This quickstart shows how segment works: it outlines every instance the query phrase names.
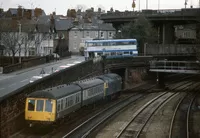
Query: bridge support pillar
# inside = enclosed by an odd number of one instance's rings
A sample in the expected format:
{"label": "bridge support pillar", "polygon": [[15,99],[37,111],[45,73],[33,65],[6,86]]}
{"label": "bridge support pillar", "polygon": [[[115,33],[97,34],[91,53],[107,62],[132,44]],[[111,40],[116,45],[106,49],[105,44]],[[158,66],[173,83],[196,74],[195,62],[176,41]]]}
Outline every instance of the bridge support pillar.
{"label": "bridge support pillar", "polygon": [[164,77],[164,73],[158,72],[157,71],[156,84],[158,89],[164,89],[165,88]]}
{"label": "bridge support pillar", "polygon": [[162,42],[162,44],[173,44],[175,39],[175,34],[174,36],[175,30],[173,24],[169,23],[166,23],[165,25],[164,23],[160,29],[160,33],[158,34],[161,34]]}

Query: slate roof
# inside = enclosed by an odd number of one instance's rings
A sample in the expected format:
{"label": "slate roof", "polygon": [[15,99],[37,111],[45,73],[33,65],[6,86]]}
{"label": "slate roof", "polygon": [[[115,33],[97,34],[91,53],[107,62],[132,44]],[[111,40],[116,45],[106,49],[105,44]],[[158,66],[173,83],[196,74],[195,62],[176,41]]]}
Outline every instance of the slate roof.
{"label": "slate roof", "polygon": [[[4,32],[12,32],[10,31],[14,32],[18,32],[19,30],[19,21],[15,20],[7,19],[0,19],[0,29]],[[36,22],[32,20],[22,20],[20,21],[22,32],[27,32],[34,31],[35,29],[35,24]]]}
{"label": "slate roof", "polygon": [[115,31],[115,28],[111,25],[113,24],[108,24],[104,23],[102,24],[94,25],[87,23],[83,23],[85,24],[81,24],[77,26],[72,28],[71,30],[78,30],[76,29],[81,30],[94,30],[109,31]]}
{"label": "slate roof", "polygon": [[55,22],[55,29],[58,31],[65,31],[72,27],[73,25],[73,21],[70,19],[56,19]]}

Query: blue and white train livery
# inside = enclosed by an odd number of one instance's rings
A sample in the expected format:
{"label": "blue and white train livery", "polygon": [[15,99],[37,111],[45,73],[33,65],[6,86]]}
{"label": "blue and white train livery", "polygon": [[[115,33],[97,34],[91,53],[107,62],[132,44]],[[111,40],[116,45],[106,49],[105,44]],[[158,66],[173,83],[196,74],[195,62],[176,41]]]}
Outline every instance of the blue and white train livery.
{"label": "blue and white train livery", "polygon": [[84,53],[85,51],[85,56],[86,60],[94,58],[100,56],[104,55],[107,58],[118,58],[130,56],[137,56],[138,54],[137,44],[137,40],[135,39],[113,39],[111,40],[89,40],[85,42],[85,48]]}

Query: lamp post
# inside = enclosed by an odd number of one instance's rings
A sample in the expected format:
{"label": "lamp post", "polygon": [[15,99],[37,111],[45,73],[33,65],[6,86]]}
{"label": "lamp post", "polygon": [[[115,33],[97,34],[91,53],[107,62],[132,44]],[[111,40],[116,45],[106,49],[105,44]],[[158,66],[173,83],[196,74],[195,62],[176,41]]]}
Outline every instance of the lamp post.
{"label": "lamp post", "polygon": [[146,9],[148,9],[148,0],[146,0]]}
{"label": "lamp post", "polygon": [[[22,41],[21,38],[21,23],[20,22],[18,23],[19,27],[19,38],[18,42],[19,40]],[[19,63],[21,63],[21,44],[19,44]],[[21,41],[20,43],[22,43]]]}
{"label": "lamp post", "polygon": [[118,32],[120,35],[120,40],[122,37],[121,30],[118,30]]}
{"label": "lamp post", "polygon": [[186,9],[187,4],[187,0],[185,0],[185,3],[184,4]]}

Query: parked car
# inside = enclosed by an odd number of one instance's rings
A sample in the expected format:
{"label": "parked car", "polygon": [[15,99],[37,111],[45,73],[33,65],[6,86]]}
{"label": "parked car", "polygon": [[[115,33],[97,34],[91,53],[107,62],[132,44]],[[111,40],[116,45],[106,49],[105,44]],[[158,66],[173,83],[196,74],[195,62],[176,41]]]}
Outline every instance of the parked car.
{"label": "parked car", "polygon": [[42,76],[34,76],[30,79],[29,83],[31,83],[37,80],[42,78]]}
{"label": "parked car", "polygon": [[76,64],[74,64],[67,64],[67,66],[72,66]]}
{"label": "parked car", "polygon": [[60,56],[56,53],[52,53],[52,54],[54,58],[54,59],[59,60],[60,60]]}
{"label": "parked car", "polygon": [[75,61],[74,64],[78,64],[82,62],[79,61]]}
{"label": "parked car", "polygon": [[61,65],[63,66],[59,66],[54,72],[57,72],[64,69],[71,66],[66,65]]}
{"label": "parked car", "polygon": [[35,81],[47,76],[51,74],[42,74],[38,76],[34,76],[30,79],[29,83],[33,83]]}

